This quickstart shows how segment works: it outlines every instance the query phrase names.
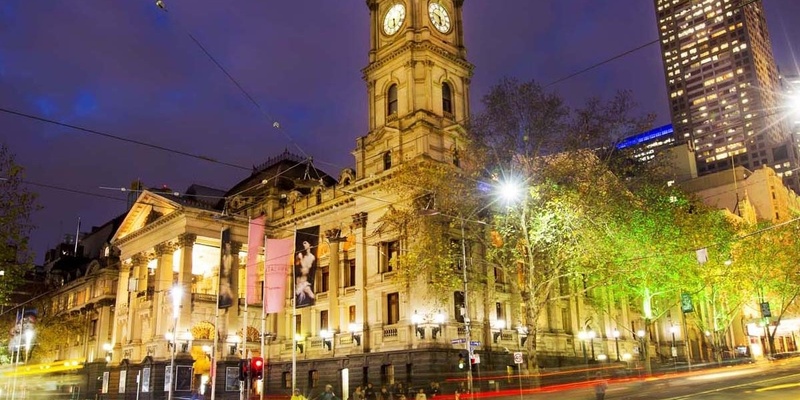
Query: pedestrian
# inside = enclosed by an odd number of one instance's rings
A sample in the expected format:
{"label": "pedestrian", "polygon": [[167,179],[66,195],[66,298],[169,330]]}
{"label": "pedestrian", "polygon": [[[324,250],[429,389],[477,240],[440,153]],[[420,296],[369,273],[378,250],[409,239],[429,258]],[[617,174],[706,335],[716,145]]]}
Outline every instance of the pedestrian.
{"label": "pedestrian", "polygon": [[596,400],[604,400],[606,389],[607,391],[608,383],[599,371],[596,375],[595,392],[596,396]]}
{"label": "pedestrian", "polygon": [[372,384],[373,383],[367,383],[367,385],[364,391],[365,396],[367,400],[376,400],[376,391]]}
{"label": "pedestrian", "polygon": [[338,400],[339,398],[333,393],[332,389],[332,385],[328,384],[325,387],[324,392],[323,392],[314,399],[319,400]]}
{"label": "pedestrian", "polygon": [[392,394],[387,388],[386,386],[382,386],[380,390],[377,395],[377,400],[394,400],[394,396]]}
{"label": "pedestrian", "polygon": [[427,397],[423,388],[420,388],[416,394],[415,399],[416,400],[427,400]]}
{"label": "pedestrian", "polygon": [[361,386],[357,386],[354,391],[352,396],[354,400],[365,400],[365,395],[363,391]]}
{"label": "pedestrian", "polygon": [[294,394],[291,396],[290,400],[306,400],[308,399],[304,396],[299,388],[295,388],[294,390]]}

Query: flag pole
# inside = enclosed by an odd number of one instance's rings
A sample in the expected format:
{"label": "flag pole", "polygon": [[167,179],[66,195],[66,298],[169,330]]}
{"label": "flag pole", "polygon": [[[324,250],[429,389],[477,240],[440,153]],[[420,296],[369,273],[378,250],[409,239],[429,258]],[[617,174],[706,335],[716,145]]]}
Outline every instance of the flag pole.
{"label": "flag pole", "polygon": [[[245,301],[243,314],[242,333],[242,340],[243,346],[241,354],[241,359],[247,359],[248,357],[247,343],[248,323],[248,294],[249,290],[248,281],[249,269],[250,267],[246,261],[246,267],[244,272],[245,276],[244,279],[245,297]],[[248,376],[245,382],[244,389],[242,392],[242,399],[249,398],[250,387],[253,380]],[[249,261],[251,249],[249,247],[252,224],[252,219],[248,216],[248,253],[247,260]],[[250,366],[248,366],[249,371]]]}
{"label": "flag pole", "polygon": [[265,356],[266,314],[266,306],[265,302],[266,298],[266,285],[267,273],[266,269],[267,263],[267,242],[266,235],[264,235],[264,262],[262,286],[262,300],[261,304],[262,308],[261,323],[261,333],[260,354],[264,357],[267,373],[262,375],[262,385],[259,397],[259,400],[264,400],[264,395],[269,379],[269,370],[270,366],[269,356]]}
{"label": "flag pole", "polygon": [[[297,352],[297,342],[296,321],[297,317],[296,312],[296,298],[295,294],[296,288],[296,280],[294,276],[294,270],[293,266],[290,270],[290,277],[292,284],[291,298],[292,304],[292,319],[291,323],[292,329],[292,339],[293,343],[292,356],[292,394],[296,389],[296,374]],[[294,243],[297,244],[297,230],[295,225],[294,236]],[[294,265],[294,260],[296,248],[292,252],[292,265]]]}

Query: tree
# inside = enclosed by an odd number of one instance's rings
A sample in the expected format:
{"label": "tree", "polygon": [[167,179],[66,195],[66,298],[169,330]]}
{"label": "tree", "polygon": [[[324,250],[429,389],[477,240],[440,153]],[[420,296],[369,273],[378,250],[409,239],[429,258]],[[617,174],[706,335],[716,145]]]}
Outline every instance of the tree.
{"label": "tree", "polygon": [[15,162],[15,157],[7,146],[0,144],[0,270],[3,274],[0,280],[0,304],[7,304],[11,293],[22,281],[24,274],[32,269],[33,257],[28,248],[30,231],[32,231],[31,215],[37,208],[35,203],[36,195],[28,191],[24,186],[24,169]]}
{"label": "tree", "polygon": [[468,131],[471,145],[470,155],[476,157],[477,174],[489,180],[499,180],[513,175],[526,186],[524,198],[512,208],[497,211],[493,222],[495,245],[489,245],[488,260],[493,266],[518,279],[511,279],[512,289],[525,318],[516,322],[527,327],[528,367],[538,370],[537,341],[540,321],[548,305],[579,293],[588,293],[608,279],[619,274],[619,265],[609,262],[611,248],[597,245],[610,243],[603,239],[614,226],[613,208],[627,209],[634,200],[618,176],[630,174],[623,166],[636,164],[612,162],[620,158],[613,150],[615,141],[645,129],[651,119],[631,116],[634,105],[629,92],[621,92],[607,103],[597,98],[589,99],[582,108],[570,109],[556,93],[548,92],[535,82],[519,82],[513,79],[504,79],[484,97],[485,112],[475,117]]}

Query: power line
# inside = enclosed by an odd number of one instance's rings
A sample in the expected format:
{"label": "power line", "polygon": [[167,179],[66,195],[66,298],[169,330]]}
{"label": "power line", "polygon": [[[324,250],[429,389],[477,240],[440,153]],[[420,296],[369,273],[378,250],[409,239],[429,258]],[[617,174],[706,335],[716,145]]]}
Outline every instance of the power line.
{"label": "power line", "polygon": [[[543,86],[545,88],[552,86],[588,72],[599,67],[636,52],[659,42],[659,38],[652,40],[631,49],[615,55],[609,58],[603,60],[585,68],[555,80]],[[736,11],[760,0],[749,0],[732,9],[732,11]]]}
{"label": "power line", "polygon": [[99,131],[94,129],[86,128],[79,126],[65,123],[29,114],[0,107],[0,111],[10,114],[30,119],[41,122],[48,123],[80,131],[94,135],[154,149],[174,154],[185,156],[213,163],[244,170],[251,171],[253,168],[217,160],[210,157],[197,154],[193,154],[188,152],[146,142],[127,138],[112,134]]}

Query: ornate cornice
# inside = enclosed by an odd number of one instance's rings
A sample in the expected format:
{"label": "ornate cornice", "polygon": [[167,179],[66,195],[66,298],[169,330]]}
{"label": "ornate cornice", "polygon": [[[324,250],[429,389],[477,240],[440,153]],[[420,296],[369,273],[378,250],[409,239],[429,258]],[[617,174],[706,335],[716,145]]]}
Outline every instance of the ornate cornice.
{"label": "ornate cornice", "polygon": [[468,77],[472,75],[474,69],[473,65],[459,56],[429,42],[409,42],[398,48],[362,69],[363,79],[368,82],[367,76],[371,74],[399,56],[406,52],[416,50],[428,50],[433,52],[460,66],[468,71]]}

